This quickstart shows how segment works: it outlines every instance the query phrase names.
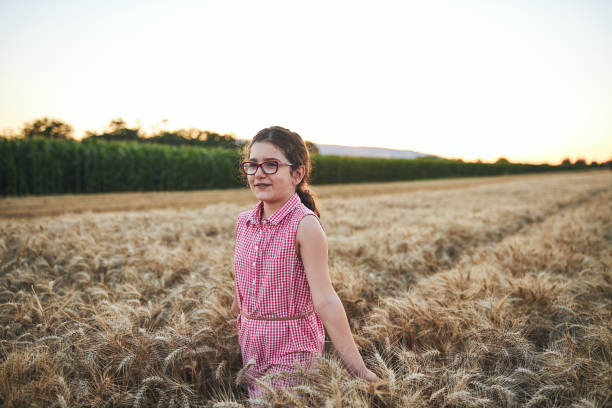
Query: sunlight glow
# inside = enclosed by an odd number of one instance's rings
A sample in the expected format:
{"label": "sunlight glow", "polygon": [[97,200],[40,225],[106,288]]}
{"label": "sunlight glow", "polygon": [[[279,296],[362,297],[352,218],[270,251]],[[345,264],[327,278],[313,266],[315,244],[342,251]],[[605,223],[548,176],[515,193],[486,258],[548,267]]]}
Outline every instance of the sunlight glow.
{"label": "sunlight glow", "polygon": [[477,0],[459,3],[448,1],[357,1],[331,2],[243,1],[121,2],[34,2],[4,1],[0,6],[0,32],[3,57],[0,67],[0,129],[15,128],[42,116],[56,117],[73,125],[78,138],[88,129],[101,130],[114,118],[123,117],[130,126],[142,126],[144,131],[195,127],[249,138],[261,128],[278,123],[317,143],[398,148],[469,160],[493,161],[501,156],[513,161],[559,163],[564,157],[603,161],[612,159],[612,2],[598,1],[489,2]]}

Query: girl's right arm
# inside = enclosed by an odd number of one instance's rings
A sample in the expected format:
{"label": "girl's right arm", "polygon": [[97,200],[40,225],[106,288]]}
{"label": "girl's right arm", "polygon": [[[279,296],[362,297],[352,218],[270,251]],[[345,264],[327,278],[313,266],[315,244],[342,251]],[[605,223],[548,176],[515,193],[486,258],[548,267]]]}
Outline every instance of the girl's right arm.
{"label": "girl's right arm", "polygon": [[[232,316],[237,317],[240,312],[239,306],[237,300],[237,296],[236,279],[234,276],[234,296],[230,312]],[[240,223],[240,216],[239,214],[238,219],[234,233],[234,235],[236,239],[236,243],[237,245],[238,237],[238,227]]]}
{"label": "girl's right arm", "polygon": [[234,317],[237,317],[240,311],[238,305],[237,301],[237,297],[236,288],[234,284],[234,296],[231,308],[231,312]]}

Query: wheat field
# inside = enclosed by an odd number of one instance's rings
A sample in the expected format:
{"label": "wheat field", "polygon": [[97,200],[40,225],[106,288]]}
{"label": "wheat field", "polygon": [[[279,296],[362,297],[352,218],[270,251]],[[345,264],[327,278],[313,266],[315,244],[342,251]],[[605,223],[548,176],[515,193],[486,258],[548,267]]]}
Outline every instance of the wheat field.
{"label": "wheat field", "polygon": [[[321,220],[328,236],[330,275],[345,308],[355,337],[366,363],[383,381],[375,386],[348,374],[328,339],[316,370],[302,371],[303,384],[292,389],[271,390],[257,402],[248,400],[234,317],[229,313],[233,295],[233,252],[236,215],[254,205],[252,201],[218,199],[198,208],[99,210],[50,215],[28,214],[28,218],[0,218],[0,404],[5,407],[245,407],[252,403],[268,406],[363,407],[612,407],[612,171],[592,171],[517,177],[439,188],[410,188],[407,182],[388,187],[383,184],[358,187],[375,194],[350,194],[351,186],[337,186],[339,194],[321,194]],[[2,203],[5,213],[20,200]]]}

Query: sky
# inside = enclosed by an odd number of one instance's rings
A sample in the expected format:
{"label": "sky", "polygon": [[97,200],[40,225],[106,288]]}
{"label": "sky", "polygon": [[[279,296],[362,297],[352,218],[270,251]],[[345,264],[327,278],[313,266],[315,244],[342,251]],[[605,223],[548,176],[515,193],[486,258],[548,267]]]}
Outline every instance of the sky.
{"label": "sky", "polygon": [[122,117],[130,127],[141,127],[145,133],[193,127],[248,139],[265,126],[285,126],[314,143],[406,149],[451,158],[490,161],[503,157],[513,162],[558,164],[565,158],[600,162],[612,159],[612,0],[506,1],[500,0],[346,1],[240,0],[193,1],[0,0],[0,130],[19,130],[27,122],[48,116],[72,124],[78,139],[88,130],[103,131],[113,118]]}

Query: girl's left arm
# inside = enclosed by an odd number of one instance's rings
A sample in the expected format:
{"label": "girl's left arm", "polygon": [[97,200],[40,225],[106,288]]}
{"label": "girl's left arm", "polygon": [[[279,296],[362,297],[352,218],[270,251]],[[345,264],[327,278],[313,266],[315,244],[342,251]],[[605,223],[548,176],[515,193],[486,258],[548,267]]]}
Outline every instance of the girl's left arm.
{"label": "girl's left arm", "polygon": [[296,238],[299,247],[299,251],[308,281],[315,310],[320,317],[337,351],[349,370],[369,381],[380,381],[376,375],[366,367],[353,338],[344,307],[333,287],[330,279],[327,262],[328,256],[326,236],[318,221],[312,216],[306,216],[301,221],[298,227]]}

